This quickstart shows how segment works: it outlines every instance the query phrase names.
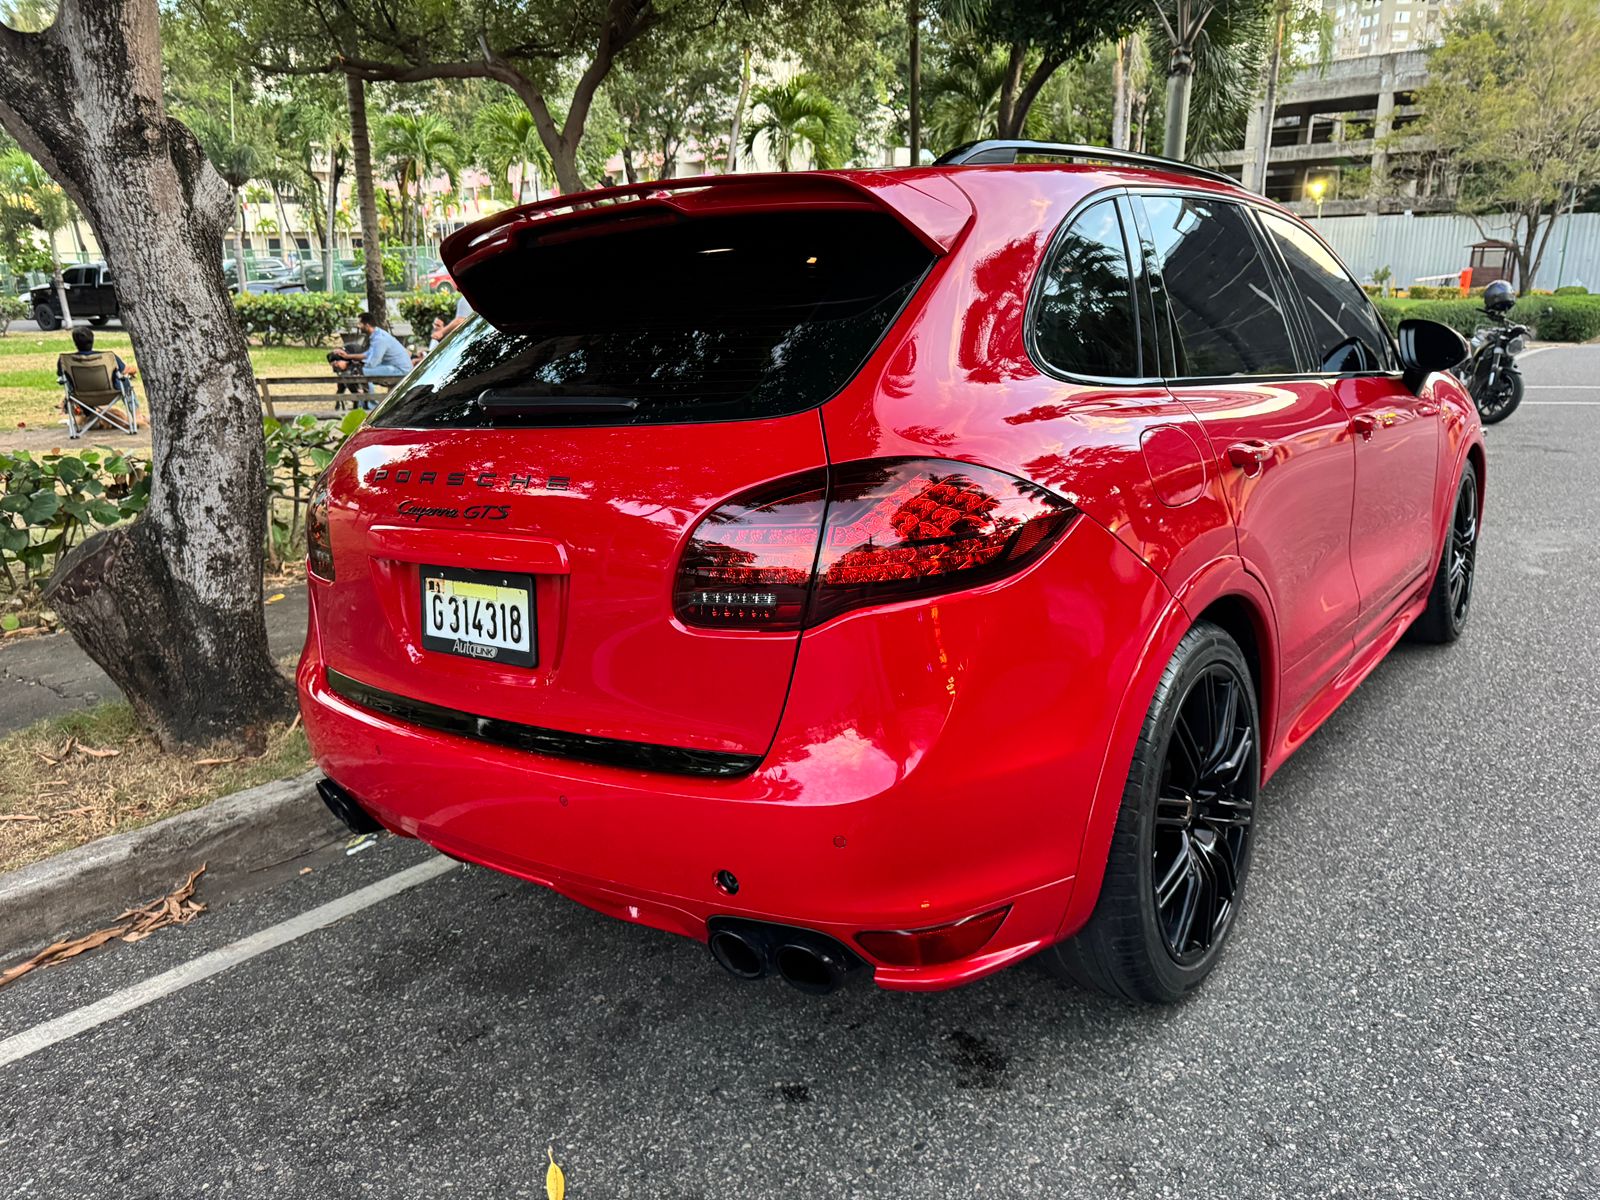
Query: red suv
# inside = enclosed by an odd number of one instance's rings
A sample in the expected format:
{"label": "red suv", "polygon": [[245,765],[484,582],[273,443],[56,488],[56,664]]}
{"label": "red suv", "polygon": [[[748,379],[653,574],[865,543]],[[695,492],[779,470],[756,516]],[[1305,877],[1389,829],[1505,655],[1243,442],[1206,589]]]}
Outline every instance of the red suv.
{"label": "red suv", "polygon": [[1223,176],[1160,160],[1096,149],[988,141],[920,169],[699,178],[610,189],[523,206],[464,229],[444,243],[445,261],[479,316],[426,358],[346,444],[318,487],[310,529],[311,624],[298,675],[306,726],[335,811],[551,888],[603,912],[707,941],[724,968],[824,992],[859,967],[888,989],[936,989],[972,981],[1036,953],[1055,972],[1121,996],[1172,1001],[1211,971],[1241,903],[1260,787],[1405,633],[1450,642],[1468,617],[1486,461],[1474,404],[1449,374],[1466,345],[1444,326],[1403,321],[1397,341],[1314,230]]}

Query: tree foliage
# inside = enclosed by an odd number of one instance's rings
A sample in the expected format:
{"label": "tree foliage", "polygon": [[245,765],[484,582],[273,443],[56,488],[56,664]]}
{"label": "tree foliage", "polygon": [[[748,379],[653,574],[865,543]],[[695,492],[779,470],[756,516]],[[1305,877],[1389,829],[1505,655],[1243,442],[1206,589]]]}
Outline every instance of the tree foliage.
{"label": "tree foliage", "polygon": [[1447,27],[1445,40],[1429,56],[1430,78],[1419,97],[1425,118],[1406,132],[1431,136],[1439,153],[1459,174],[1462,205],[1473,213],[1511,212],[1520,286],[1526,292],[1537,272],[1554,224],[1552,217],[1578,193],[1593,187],[1600,174],[1600,8],[1592,0],[1482,0],[1458,11]]}

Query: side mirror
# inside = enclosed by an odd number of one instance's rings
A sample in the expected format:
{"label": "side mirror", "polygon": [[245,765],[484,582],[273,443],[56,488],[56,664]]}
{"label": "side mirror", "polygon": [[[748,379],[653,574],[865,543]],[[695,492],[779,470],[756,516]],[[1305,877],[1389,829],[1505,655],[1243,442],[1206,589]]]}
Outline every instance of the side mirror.
{"label": "side mirror", "polygon": [[1398,348],[1407,386],[1415,390],[1429,374],[1454,368],[1469,357],[1470,349],[1463,336],[1447,325],[1426,319],[1405,319],[1399,323],[1397,335]]}

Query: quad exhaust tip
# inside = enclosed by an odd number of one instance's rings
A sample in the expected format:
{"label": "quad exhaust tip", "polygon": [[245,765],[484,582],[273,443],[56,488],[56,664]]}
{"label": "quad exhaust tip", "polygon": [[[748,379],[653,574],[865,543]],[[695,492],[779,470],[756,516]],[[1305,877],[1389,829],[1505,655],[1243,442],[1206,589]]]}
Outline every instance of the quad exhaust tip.
{"label": "quad exhaust tip", "polygon": [[813,931],[741,918],[717,917],[711,919],[708,946],[715,961],[736,978],[753,982],[775,972],[790,985],[807,994],[825,995],[837,989],[863,961],[834,938]]}
{"label": "quad exhaust tip", "polygon": [[360,835],[380,832],[384,826],[364,810],[354,796],[329,778],[322,778],[316,785],[316,790],[331,813],[337,818],[354,834]]}

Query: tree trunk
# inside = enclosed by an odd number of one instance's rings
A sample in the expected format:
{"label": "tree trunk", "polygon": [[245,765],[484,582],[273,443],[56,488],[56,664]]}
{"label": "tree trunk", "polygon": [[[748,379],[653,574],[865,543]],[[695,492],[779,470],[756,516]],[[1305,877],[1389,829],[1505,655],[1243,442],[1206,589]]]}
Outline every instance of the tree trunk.
{"label": "tree trunk", "polygon": [[1168,75],[1163,154],[1169,159],[1184,160],[1187,148],[1187,135],[1193,67],[1192,60],[1186,53],[1174,50],[1174,66]]}
{"label": "tree trunk", "polygon": [[1256,150],[1255,179],[1251,187],[1259,194],[1265,195],[1271,151],[1283,49],[1286,35],[1288,12],[1281,4],[1277,13],[1274,36],[1267,67],[1262,126]]}
{"label": "tree trunk", "polygon": [[235,278],[238,293],[242,294],[246,293],[247,272],[245,258],[244,230],[245,212],[242,191],[236,190],[234,194],[234,240]]}
{"label": "tree trunk", "polygon": [[325,232],[324,247],[325,267],[324,284],[327,291],[333,294],[338,288],[335,272],[337,259],[336,244],[336,221],[338,201],[338,191],[343,172],[336,155],[330,152],[328,170],[328,192],[325,219]]}
{"label": "tree trunk", "polygon": [[377,212],[371,154],[371,145],[366,108],[365,82],[356,76],[346,75],[351,128],[351,140],[359,202],[366,284],[366,308],[380,325],[387,326],[386,294],[381,239]]}
{"label": "tree trunk", "polygon": [[1111,142],[1113,149],[1128,150],[1130,141],[1129,46],[1127,37],[1117,40],[1113,68],[1113,101]]}
{"label": "tree trunk", "polygon": [[621,150],[625,176],[627,183],[631,185],[638,182],[637,172],[634,163],[631,147],[625,143]]}
{"label": "tree trunk", "polygon": [[1010,46],[1007,68],[1003,77],[998,105],[997,135],[1001,138],[1013,138],[1017,136],[1015,129],[1019,126],[1014,118],[1017,96],[1021,87],[1026,55],[1026,44],[1018,42]]}
{"label": "tree trunk", "polygon": [[274,180],[270,186],[280,225],[280,254],[288,251],[292,247],[292,260],[298,263],[299,255],[298,242],[295,238],[291,227],[279,184]]}
{"label": "tree trunk", "polygon": [[73,323],[67,292],[57,246],[57,231],[52,229],[49,236],[52,267],[52,283],[56,290],[58,302],[61,308],[63,328],[70,329]]}
{"label": "tree trunk", "polygon": [[1011,112],[1011,132],[1002,136],[1020,137],[1025,127],[1025,122],[1033,104],[1045,85],[1065,60],[1057,54],[1046,54],[1013,100]]}
{"label": "tree trunk", "polygon": [[909,67],[908,116],[909,161],[912,166],[920,166],[921,140],[920,86],[921,78],[921,40],[920,36],[921,10],[920,0],[908,0]]}
{"label": "tree trunk", "polygon": [[726,169],[727,173],[734,173],[738,171],[743,120],[752,86],[753,81],[751,49],[747,46],[742,48],[742,70],[739,90],[731,124],[729,148]]}
{"label": "tree trunk", "polygon": [[268,652],[261,593],[266,503],[260,409],[244,341],[223,281],[217,251],[230,219],[231,193],[186,127],[166,115],[162,91],[158,0],[63,0],[54,26],[39,34],[19,34],[0,25],[0,122],[84,210],[115,275],[120,311],[143,370],[152,424],[153,459],[150,504],[137,520],[93,536],[70,552],[51,581],[47,598],[84,650],[104,669],[166,745],[197,743],[250,732],[293,712],[293,691]]}

